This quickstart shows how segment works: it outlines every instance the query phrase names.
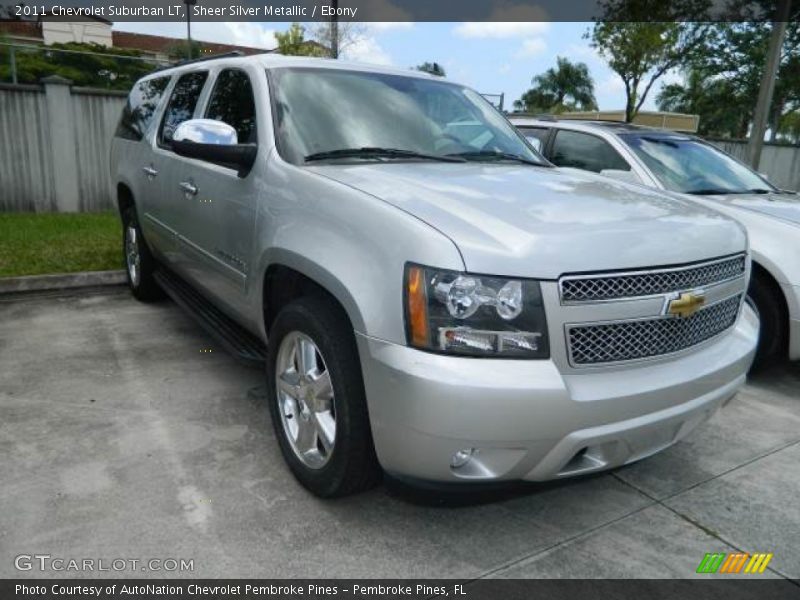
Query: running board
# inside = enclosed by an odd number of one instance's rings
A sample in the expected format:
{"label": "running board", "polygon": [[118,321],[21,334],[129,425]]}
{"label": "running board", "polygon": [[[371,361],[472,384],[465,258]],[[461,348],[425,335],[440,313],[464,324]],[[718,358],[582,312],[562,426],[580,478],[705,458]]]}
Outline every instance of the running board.
{"label": "running board", "polygon": [[217,308],[184,280],[172,272],[162,268],[154,274],[156,281],[175,303],[183,309],[212,337],[239,362],[245,366],[265,369],[266,349],[264,343]]}

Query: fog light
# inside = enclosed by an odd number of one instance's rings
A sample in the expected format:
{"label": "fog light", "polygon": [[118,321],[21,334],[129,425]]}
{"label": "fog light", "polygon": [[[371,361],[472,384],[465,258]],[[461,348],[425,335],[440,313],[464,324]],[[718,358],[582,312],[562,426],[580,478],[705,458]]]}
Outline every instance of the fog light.
{"label": "fog light", "polygon": [[465,449],[462,449],[456,452],[451,458],[451,464],[450,462],[452,468],[459,468],[467,464],[470,460],[475,452],[475,448],[469,448]]}

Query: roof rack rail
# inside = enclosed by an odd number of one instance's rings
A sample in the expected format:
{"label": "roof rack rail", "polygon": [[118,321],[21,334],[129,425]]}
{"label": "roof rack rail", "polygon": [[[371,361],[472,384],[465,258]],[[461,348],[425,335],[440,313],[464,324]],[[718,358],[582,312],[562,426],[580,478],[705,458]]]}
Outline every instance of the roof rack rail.
{"label": "roof rack rail", "polygon": [[222,58],[227,58],[240,57],[245,56],[243,52],[237,50],[235,51],[205,56],[194,59],[186,60],[178,62],[175,66],[181,66],[191,64]]}
{"label": "roof rack rail", "polygon": [[156,72],[181,66],[212,60],[223,58],[232,58],[246,56],[243,52],[237,50],[229,52],[205,56],[189,60],[184,60],[171,64],[161,66],[153,71]]}

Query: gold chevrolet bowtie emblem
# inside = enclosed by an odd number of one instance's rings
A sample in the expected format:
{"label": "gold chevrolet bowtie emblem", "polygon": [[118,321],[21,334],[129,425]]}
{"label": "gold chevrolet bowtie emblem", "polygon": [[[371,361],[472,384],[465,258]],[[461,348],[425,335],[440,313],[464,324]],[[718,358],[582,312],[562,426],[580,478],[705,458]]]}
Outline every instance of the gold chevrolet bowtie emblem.
{"label": "gold chevrolet bowtie emblem", "polygon": [[701,293],[694,293],[688,292],[682,294],[677,298],[670,301],[668,306],[667,313],[682,318],[688,318],[697,312],[705,303],[705,296]]}

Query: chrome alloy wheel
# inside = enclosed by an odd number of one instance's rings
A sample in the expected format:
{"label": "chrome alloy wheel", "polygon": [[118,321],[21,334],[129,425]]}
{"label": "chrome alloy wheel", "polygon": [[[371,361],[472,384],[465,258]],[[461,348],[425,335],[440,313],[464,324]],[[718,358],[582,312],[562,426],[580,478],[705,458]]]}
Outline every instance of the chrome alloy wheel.
{"label": "chrome alloy wheel", "polygon": [[304,465],[313,469],[320,469],[326,465],[333,453],[336,436],[336,417],[331,377],[320,351],[312,339],[303,333],[292,331],[283,338],[279,347],[275,368],[276,396],[284,432],[294,452]]}
{"label": "chrome alloy wheel", "polygon": [[125,233],[125,246],[126,264],[131,282],[134,287],[139,286],[140,272],[140,263],[141,261],[139,247],[137,229],[132,225],[127,225]]}

